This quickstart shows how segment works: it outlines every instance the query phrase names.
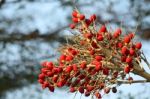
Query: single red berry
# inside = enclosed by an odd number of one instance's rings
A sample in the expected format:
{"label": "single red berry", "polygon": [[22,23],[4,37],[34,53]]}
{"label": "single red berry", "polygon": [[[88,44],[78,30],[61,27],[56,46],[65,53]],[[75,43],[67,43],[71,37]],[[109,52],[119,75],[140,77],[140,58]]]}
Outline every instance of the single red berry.
{"label": "single red berry", "polygon": [[128,54],[128,50],[126,46],[124,46],[123,48],[122,46],[121,52],[123,55],[127,55]]}
{"label": "single red berry", "polygon": [[103,57],[99,55],[98,55],[96,56],[95,57],[96,62],[97,61],[101,61]]}
{"label": "single red berry", "polygon": [[112,90],[113,93],[116,93],[117,91],[116,87],[113,87]]}
{"label": "single red berry", "polygon": [[99,35],[97,37],[98,42],[99,41],[103,41],[103,36]]}
{"label": "single red berry", "polygon": [[45,78],[45,74],[41,73],[41,75],[40,73],[38,77],[40,78],[38,79],[44,79]]}
{"label": "single red berry", "polygon": [[124,47],[123,46],[123,45],[120,41],[118,44],[117,42],[117,47],[120,48]]}
{"label": "single red berry", "polygon": [[129,43],[131,39],[130,38],[129,36],[125,36],[123,40],[125,44],[126,43]]}
{"label": "single red berry", "polygon": [[128,74],[130,71],[130,67],[129,66],[125,66],[124,68],[124,72]]}
{"label": "single red berry", "polygon": [[127,63],[132,63],[132,57],[127,57],[126,60]]}
{"label": "single red berry", "polygon": [[129,52],[131,56],[135,55],[135,50],[132,48],[130,48]]}
{"label": "single red berry", "polygon": [[137,49],[141,49],[142,45],[141,42],[139,42],[135,44],[135,46]]}
{"label": "single red berry", "polygon": [[92,91],[94,88],[94,86],[88,85],[86,87],[87,92],[88,91]]}
{"label": "single red berry", "polygon": [[74,71],[78,71],[78,68],[76,64],[73,64],[72,66]]}
{"label": "single red berry", "polygon": [[73,18],[74,17],[78,17],[78,13],[75,9],[72,13]]}
{"label": "single red berry", "polygon": [[91,20],[87,19],[85,19],[85,22],[87,27],[91,24]]}
{"label": "single red berry", "polygon": [[38,81],[41,85],[42,83],[43,85],[44,81],[43,79],[39,79]]}
{"label": "single red berry", "polygon": [[78,89],[81,94],[85,93],[84,92],[84,88],[81,86],[82,87],[78,87],[80,88]]}
{"label": "single red berry", "polygon": [[91,39],[93,36],[93,34],[91,33],[86,33],[84,34],[85,38]]}
{"label": "single red berry", "polygon": [[104,89],[104,93],[108,94],[110,92],[110,88],[108,87]]}
{"label": "single red berry", "polygon": [[84,69],[86,68],[86,61],[83,61],[80,65],[81,68]]}
{"label": "single red berry", "polygon": [[55,75],[55,77],[54,75],[52,79],[54,83],[56,83],[58,79],[58,75]]}
{"label": "single red berry", "polygon": [[73,70],[73,66],[67,66],[65,70],[65,72],[69,73]]}
{"label": "single red berry", "polygon": [[94,14],[92,15],[91,15],[90,19],[92,22],[96,20],[96,15]]}
{"label": "single red berry", "polygon": [[72,88],[71,86],[69,91],[72,93],[73,93],[77,90],[73,87]]}
{"label": "single red berry", "polygon": [[77,26],[75,24],[71,24],[68,26],[72,29],[73,29]]}
{"label": "single red berry", "polygon": [[80,20],[81,19],[76,18],[72,18],[72,20],[74,23],[78,23]]}
{"label": "single red berry", "polygon": [[121,60],[122,62],[126,62],[126,58],[128,57],[125,56],[121,56]]}
{"label": "single red berry", "polygon": [[66,55],[62,55],[61,54],[60,59],[61,62],[66,60]]}
{"label": "single red berry", "polygon": [[99,30],[99,33],[103,33],[107,32],[106,26],[104,25],[103,24]]}
{"label": "single red berry", "polygon": [[95,92],[95,96],[97,99],[101,99],[102,97],[100,93],[99,92]]}
{"label": "single red berry", "polygon": [[47,68],[48,70],[52,70],[54,66],[52,62],[47,62]]}
{"label": "single red berry", "polygon": [[135,35],[134,33],[130,33],[127,35],[131,38],[129,39],[133,39]]}
{"label": "single red berry", "polygon": [[108,68],[104,68],[103,71],[104,76],[105,75],[109,75],[109,69]]}
{"label": "single red berry", "polygon": [[131,77],[128,78],[129,81],[133,81],[133,78]]}
{"label": "single red berry", "polygon": [[85,94],[86,97],[90,96],[90,92],[88,91],[86,91]]}
{"label": "single red berry", "polygon": [[55,88],[54,90],[54,86],[49,85],[51,86],[48,87],[51,92],[54,92]]}
{"label": "single red berry", "polygon": [[120,35],[122,32],[123,31],[119,28],[117,28],[114,33],[115,34]]}
{"label": "single red berry", "polygon": [[85,15],[81,14],[79,16],[80,20],[84,20],[85,19]]}
{"label": "single red berry", "polygon": [[98,48],[98,46],[96,42],[92,41],[91,45],[92,45],[93,48]]}
{"label": "single red berry", "polygon": [[49,71],[48,73],[47,71],[47,76],[50,77],[51,77],[55,74],[54,73]]}
{"label": "single red berry", "polygon": [[69,55],[67,56],[66,57],[66,61],[72,61],[73,60],[73,56]]}

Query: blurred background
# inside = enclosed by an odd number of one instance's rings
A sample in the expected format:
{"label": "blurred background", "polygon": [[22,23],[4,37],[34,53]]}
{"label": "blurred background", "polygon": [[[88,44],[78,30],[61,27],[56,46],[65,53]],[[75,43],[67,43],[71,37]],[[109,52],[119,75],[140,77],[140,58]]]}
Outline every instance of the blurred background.
{"label": "blurred background", "polygon": [[[143,45],[143,49],[142,49],[150,61],[150,58],[150,4],[150,0],[0,0],[0,99],[13,99],[11,98],[20,99],[73,99],[74,95],[67,92],[67,88],[56,89],[55,93],[51,93],[47,90],[42,90],[41,86],[37,82],[37,76],[40,70],[40,62],[44,60],[49,60],[51,61],[56,59],[58,55],[57,49],[59,45],[66,42],[66,35],[70,35],[68,26],[71,21],[71,13],[75,5],[82,12],[88,16],[92,14],[97,14],[98,20],[101,24],[105,23],[109,29],[117,28],[119,26],[123,27],[124,33],[127,33],[127,31],[136,31],[137,39],[138,41],[142,41]],[[116,94],[111,94],[104,96],[104,99],[150,99],[150,84],[136,84],[132,85],[124,85],[118,88],[119,92]],[[79,93],[75,99],[80,99],[80,94]],[[81,99],[91,99],[83,97]],[[139,77],[135,75],[135,78],[141,78]]]}

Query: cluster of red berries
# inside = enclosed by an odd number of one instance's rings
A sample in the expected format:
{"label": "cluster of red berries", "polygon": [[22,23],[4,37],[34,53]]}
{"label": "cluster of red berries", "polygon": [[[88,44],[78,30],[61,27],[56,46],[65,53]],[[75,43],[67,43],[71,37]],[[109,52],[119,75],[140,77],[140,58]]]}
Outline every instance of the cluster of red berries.
{"label": "cluster of red berries", "polygon": [[127,76],[134,68],[141,60],[140,57],[141,53],[140,50],[142,46],[143,45],[139,42],[135,43],[131,40],[134,38],[134,33],[130,33],[126,35],[125,36],[121,35],[122,31],[120,28],[117,29],[113,32],[109,32],[106,27],[105,25],[102,25],[100,29],[97,29],[95,19],[96,21],[96,15],[94,14],[88,19],[84,16],[86,15],[80,14],[76,9],[72,14],[72,18],[73,22],[70,26],[71,29],[76,30],[80,33],[73,36],[72,41],[75,43],[63,45],[64,46],[60,47],[60,51],[61,55],[56,63],[46,61],[41,64],[43,66],[39,75],[39,82],[42,86],[44,88],[49,88],[50,92],[54,92],[55,87],[59,88],[64,86],[68,86],[71,93],[78,92],[78,91],[86,96],[94,95],[97,99],[101,99],[102,97],[101,93],[107,94],[111,91],[115,93],[117,92],[116,86],[118,85],[117,80],[130,80],[133,78],[131,77],[127,78]]}

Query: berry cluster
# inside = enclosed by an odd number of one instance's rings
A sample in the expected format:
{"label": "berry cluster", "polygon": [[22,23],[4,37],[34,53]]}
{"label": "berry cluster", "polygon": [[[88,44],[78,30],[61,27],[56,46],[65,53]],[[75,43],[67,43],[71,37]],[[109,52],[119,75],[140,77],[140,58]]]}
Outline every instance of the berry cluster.
{"label": "berry cluster", "polygon": [[121,35],[122,31],[120,28],[117,29],[113,32],[109,32],[106,27],[105,25],[102,25],[99,30],[96,26],[95,19],[96,21],[96,16],[94,13],[88,20],[85,16],[85,15],[80,13],[76,10],[74,10],[72,14],[73,25],[71,23],[70,28],[74,30],[72,31],[77,31],[76,35],[74,35],[72,39],[74,43],[64,45],[60,47],[60,52],[61,54],[56,63],[46,61],[41,64],[43,66],[39,75],[39,82],[42,86],[44,88],[49,88],[50,92],[54,92],[55,87],[56,87],[60,88],[64,86],[68,86],[71,93],[78,92],[85,95],[86,96],[90,96],[90,95],[94,96],[98,99],[99,99],[103,98],[101,94],[107,94],[111,91],[114,93],[118,92],[117,91],[116,87],[118,84],[117,80],[131,80],[132,83],[133,78],[129,76],[129,73],[133,71],[135,66],[140,63],[141,59],[140,57],[141,53],[140,48],[141,50],[142,44],[139,42],[133,42],[134,34],[135,33],[129,33],[126,35]]}

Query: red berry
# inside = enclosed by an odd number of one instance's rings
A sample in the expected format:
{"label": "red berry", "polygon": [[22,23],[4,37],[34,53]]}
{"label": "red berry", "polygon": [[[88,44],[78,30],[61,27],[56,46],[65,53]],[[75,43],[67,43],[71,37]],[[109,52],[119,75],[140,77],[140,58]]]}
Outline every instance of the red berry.
{"label": "red berry", "polygon": [[52,62],[47,62],[47,68],[48,70],[52,70],[54,66]]}
{"label": "red berry", "polygon": [[71,86],[69,91],[72,93],[73,93],[77,90],[73,87],[72,88]]}
{"label": "red berry", "polygon": [[73,70],[76,71],[78,71],[78,68],[76,64],[71,65],[73,66]]}
{"label": "red berry", "polygon": [[135,50],[132,48],[130,48],[129,52],[131,56],[135,55]]}
{"label": "red berry", "polygon": [[88,91],[86,91],[85,94],[86,97],[90,96],[90,92]]}
{"label": "red berry", "polygon": [[72,61],[73,60],[73,56],[69,55],[70,56],[66,56],[66,61]]}
{"label": "red berry", "polygon": [[132,57],[127,57],[126,60],[127,63],[132,63]]}
{"label": "red berry", "polygon": [[119,36],[122,32],[123,31],[119,28],[117,28],[114,33],[115,34]]}
{"label": "red berry", "polygon": [[101,61],[103,57],[99,55],[98,55],[96,56],[95,57],[96,62],[97,61]]}
{"label": "red berry", "polygon": [[105,88],[104,91],[107,95],[110,91],[110,88],[108,87],[109,88]]}
{"label": "red berry", "polygon": [[139,42],[135,44],[135,46],[137,49],[141,49],[142,45],[141,42]]}
{"label": "red berry", "polygon": [[106,26],[104,25],[103,24],[99,30],[99,33],[103,33],[107,32]]}
{"label": "red berry", "polygon": [[44,79],[45,78],[45,74],[41,73],[41,75],[40,73],[38,77],[40,78],[38,79]]}
{"label": "red berry", "polygon": [[85,93],[84,92],[84,88],[81,86],[82,87],[78,87],[80,88],[78,89],[81,94]]}
{"label": "red berry", "polygon": [[116,87],[113,87],[112,90],[113,93],[116,93],[117,91]]}
{"label": "red berry", "polygon": [[66,55],[62,55],[61,54],[60,59],[61,62],[66,60]]}
{"label": "red berry", "polygon": [[85,15],[81,14],[82,15],[79,15],[80,20],[84,20],[85,19]]}
{"label": "red berry", "polygon": [[72,20],[74,23],[78,23],[80,20],[81,19],[76,18],[72,18]]}
{"label": "red berry", "polygon": [[92,41],[91,45],[92,45],[93,48],[98,48],[98,46],[96,42]]}
{"label": "red berry", "polygon": [[92,22],[96,20],[96,15],[94,14],[92,15],[91,15],[90,19]]}
{"label": "red berry", "polygon": [[54,83],[56,83],[58,79],[58,75],[55,75],[55,77],[54,75],[52,79]]}
{"label": "red berry", "polygon": [[123,41],[125,42],[123,43],[129,43],[131,39],[130,38],[129,36],[125,36]]}
{"label": "red berry", "polygon": [[94,86],[88,85],[87,84],[86,90],[88,91],[92,91],[94,88]]}
{"label": "red berry", "polygon": [[65,70],[65,72],[70,73],[73,69],[73,67],[71,66],[67,66]]}
{"label": "red berry", "polygon": [[117,42],[117,47],[120,48],[124,47],[123,46],[123,45],[120,41],[118,44]]}
{"label": "red berry", "polygon": [[91,33],[86,33],[84,34],[85,38],[91,39],[93,36],[93,34]]}
{"label": "red berry", "polygon": [[85,19],[85,22],[87,27],[91,24],[91,20],[87,19]]}
{"label": "red berry", "polygon": [[54,86],[49,85],[51,86],[48,87],[51,92],[54,92]]}
{"label": "red berry", "polygon": [[74,29],[76,25],[75,24],[71,24],[68,26],[72,29]]}
{"label": "red berry", "polygon": [[124,46],[123,48],[122,46],[121,52],[123,55],[127,55],[128,54],[128,50],[126,46]]}
{"label": "red berry", "polygon": [[99,92],[95,92],[95,95],[97,99],[101,99],[102,97],[100,93]]}
{"label": "red berry", "polygon": [[55,74],[52,72],[47,72],[47,76],[50,77],[51,77]]}
{"label": "red berry", "polygon": [[109,75],[109,69],[108,68],[104,68],[103,71],[104,76],[105,75]]}
{"label": "red berry", "polygon": [[99,35],[97,37],[98,42],[99,41],[103,41],[103,36]]}
{"label": "red berry", "polygon": [[130,33],[127,35],[131,38],[130,39],[134,38],[135,33],[134,35],[134,33]]}
{"label": "red berry", "polygon": [[121,59],[122,62],[126,62],[126,58],[128,58],[126,56],[122,56]]}
{"label": "red berry", "polygon": [[74,17],[77,17],[78,15],[78,13],[75,9],[72,13],[73,18]]}
{"label": "red berry", "polygon": [[41,85],[42,83],[43,85],[44,81],[43,79],[39,79],[38,81]]}
{"label": "red berry", "polygon": [[84,69],[86,68],[86,61],[83,61],[80,65],[81,68]]}
{"label": "red berry", "polygon": [[128,74],[130,71],[130,67],[129,66],[125,66],[124,68],[124,72]]}

